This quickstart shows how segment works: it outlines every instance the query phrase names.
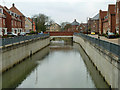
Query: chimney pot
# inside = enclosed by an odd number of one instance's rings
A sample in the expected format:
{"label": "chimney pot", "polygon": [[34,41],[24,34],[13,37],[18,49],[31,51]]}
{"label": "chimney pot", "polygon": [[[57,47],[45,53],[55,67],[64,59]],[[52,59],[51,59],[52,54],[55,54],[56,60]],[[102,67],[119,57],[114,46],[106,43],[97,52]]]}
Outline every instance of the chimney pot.
{"label": "chimney pot", "polygon": [[12,6],[14,7],[15,5],[13,2]]}

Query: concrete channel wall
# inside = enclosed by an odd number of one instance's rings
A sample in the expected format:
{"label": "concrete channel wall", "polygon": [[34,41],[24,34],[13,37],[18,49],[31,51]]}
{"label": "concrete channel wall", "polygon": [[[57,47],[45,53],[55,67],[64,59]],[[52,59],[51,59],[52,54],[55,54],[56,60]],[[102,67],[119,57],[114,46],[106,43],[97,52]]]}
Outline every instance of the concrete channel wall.
{"label": "concrete channel wall", "polygon": [[92,61],[96,67],[98,69],[105,80],[111,87],[112,88],[119,88],[120,90],[120,82],[119,84],[120,80],[119,82],[120,78],[120,63],[117,58],[116,56],[112,55],[112,56],[111,58],[109,52],[105,51],[107,50],[103,50],[89,42],[89,41],[83,38],[84,37],[76,36],[74,34],[73,39],[73,41],[81,45],[84,50],[89,57]]}
{"label": "concrete channel wall", "polygon": [[2,56],[2,59],[0,59],[1,64],[2,63],[1,67],[0,72],[2,72],[12,67],[16,64],[28,57],[33,54],[45,47],[49,45],[50,43],[50,38],[49,37],[42,39],[38,38],[33,40],[29,40],[24,42],[16,43],[12,45],[8,45],[4,47],[2,47],[1,51],[0,56]]}

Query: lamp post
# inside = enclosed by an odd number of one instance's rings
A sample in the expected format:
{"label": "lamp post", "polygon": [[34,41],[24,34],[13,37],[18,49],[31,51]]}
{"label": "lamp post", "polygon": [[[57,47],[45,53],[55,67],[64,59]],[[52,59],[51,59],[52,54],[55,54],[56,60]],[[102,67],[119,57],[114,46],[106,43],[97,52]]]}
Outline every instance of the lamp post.
{"label": "lamp post", "polygon": [[87,17],[87,36],[88,34],[88,24],[89,26],[88,21],[89,17]]}

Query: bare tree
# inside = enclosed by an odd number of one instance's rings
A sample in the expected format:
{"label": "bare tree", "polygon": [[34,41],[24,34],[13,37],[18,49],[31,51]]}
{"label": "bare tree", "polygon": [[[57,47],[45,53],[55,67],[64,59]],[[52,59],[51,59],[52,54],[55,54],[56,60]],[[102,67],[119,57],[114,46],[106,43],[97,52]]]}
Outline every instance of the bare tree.
{"label": "bare tree", "polygon": [[37,14],[39,15],[35,15],[34,14],[33,19],[36,25],[36,30],[39,32],[44,31],[42,32],[46,31],[46,25],[49,24],[53,23],[54,21],[51,19],[49,19],[51,18],[43,14]]}
{"label": "bare tree", "polygon": [[61,25],[61,30],[63,31],[66,29],[66,25],[69,26],[67,25],[71,23],[67,22],[62,22]]}

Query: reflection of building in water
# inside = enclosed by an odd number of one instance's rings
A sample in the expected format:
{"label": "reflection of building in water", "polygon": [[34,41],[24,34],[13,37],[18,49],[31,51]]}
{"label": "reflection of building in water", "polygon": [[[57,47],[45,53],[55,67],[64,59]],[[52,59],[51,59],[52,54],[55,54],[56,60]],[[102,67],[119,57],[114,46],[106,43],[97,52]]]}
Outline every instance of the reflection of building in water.
{"label": "reflection of building in water", "polygon": [[92,62],[86,54],[82,48],[79,44],[74,43],[74,47],[76,47],[79,51],[82,57],[84,62],[85,62],[87,68],[87,72],[90,73],[91,76],[93,81],[94,81],[96,87],[99,88],[104,88],[102,87],[107,88],[109,88],[108,84],[105,82],[103,78],[99,72],[93,64]]}
{"label": "reflection of building in water", "polygon": [[36,73],[36,77],[35,80],[36,78],[35,82],[36,80],[35,84],[39,83],[38,82],[38,72],[37,68],[35,69]]}
{"label": "reflection of building in water", "polygon": [[[43,49],[32,56],[33,57],[28,58],[22,62],[11,69],[4,73],[3,72],[2,79],[2,88],[14,88],[18,87],[21,82],[26,78],[27,78],[28,74],[29,76],[31,72],[34,71],[35,67],[36,68],[38,64],[37,62],[41,60],[41,59],[47,55],[48,55],[49,51],[49,47],[47,47]],[[38,74],[36,69],[36,82],[34,83],[37,83],[38,78],[37,74]]]}

